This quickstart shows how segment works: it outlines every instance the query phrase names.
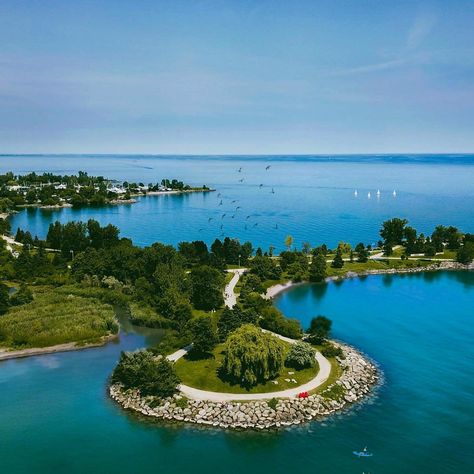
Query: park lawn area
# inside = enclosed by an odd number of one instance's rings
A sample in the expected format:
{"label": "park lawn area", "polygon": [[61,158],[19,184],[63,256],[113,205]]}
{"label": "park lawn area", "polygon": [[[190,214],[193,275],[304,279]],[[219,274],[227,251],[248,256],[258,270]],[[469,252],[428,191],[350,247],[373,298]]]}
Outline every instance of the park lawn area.
{"label": "park lawn area", "polygon": [[118,333],[118,325],[113,307],[93,298],[87,298],[59,292],[53,288],[43,287],[34,289],[34,300],[27,304],[10,308],[6,314],[0,317],[0,347],[16,349],[45,347],[67,343],[75,343],[79,345],[101,341],[105,337]]}
{"label": "park lawn area", "polygon": [[370,260],[365,263],[355,261],[351,263],[352,262],[344,262],[344,266],[341,268],[333,268],[329,263],[327,266],[327,276],[331,277],[334,276],[343,276],[350,271],[359,273],[364,271],[371,270],[375,270],[384,269],[388,268],[387,265],[378,261]]}
{"label": "park lawn area", "polygon": [[[230,383],[219,378],[218,373],[220,367],[224,356],[224,344],[219,344],[213,351],[209,358],[205,359],[193,360],[192,354],[177,361],[175,365],[175,369],[183,384],[196,388],[215,392],[232,393],[240,394],[245,393],[270,393],[296,387],[307,382],[316,376],[319,370],[318,363],[313,368],[298,370],[285,367],[276,379],[279,384],[274,384],[269,381],[264,384],[260,384],[250,389],[243,388],[239,385]],[[288,382],[284,379],[295,379],[297,383]],[[290,375],[288,372],[294,372]]]}
{"label": "park lawn area", "polygon": [[457,252],[454,250],[445,250],[441,253],[437,253],[434,257],[431,258],[438,259],[451,259],[455,260],[457,256]]}

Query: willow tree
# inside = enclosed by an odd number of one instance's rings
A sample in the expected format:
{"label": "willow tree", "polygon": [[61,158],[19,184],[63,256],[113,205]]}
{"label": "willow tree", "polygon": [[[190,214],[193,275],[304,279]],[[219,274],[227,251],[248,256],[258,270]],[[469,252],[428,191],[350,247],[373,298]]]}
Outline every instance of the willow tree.
{"label": "willow tree", "polygon": [[225,345],[225,354],[222,366],[223,373],[227,376],[238,382],[243,386],[252,386],[266,381],[275,377],[283,368],[286,351],[286,344],[276,337],[271,334],[262,332],[262,330],[251,324],[247,324],[242,326],[230,335]]}

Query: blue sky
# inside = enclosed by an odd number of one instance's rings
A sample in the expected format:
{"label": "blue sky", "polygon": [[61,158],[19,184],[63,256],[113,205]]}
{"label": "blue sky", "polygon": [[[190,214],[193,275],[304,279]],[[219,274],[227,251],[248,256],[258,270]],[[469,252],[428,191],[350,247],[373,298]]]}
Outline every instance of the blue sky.
{"label": "blue sky", "polygon": [[474,0],[432,2],[367,0],[297,1],[210,1],[164,1],[0,0],[0,153],[56,152],[225,154],[451,152],[474,152]]}

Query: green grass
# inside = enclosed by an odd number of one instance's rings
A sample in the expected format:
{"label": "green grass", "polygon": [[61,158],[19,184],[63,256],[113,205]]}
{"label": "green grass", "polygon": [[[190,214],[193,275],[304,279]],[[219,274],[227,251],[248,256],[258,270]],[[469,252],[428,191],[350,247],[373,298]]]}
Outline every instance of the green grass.
{"label": "green grass", "polygon": [[44,347],[73,342],[80,344],[100,341],[102,337],[118,332],[118,327],[112,306],[101,302],[96,299],[86,298],[63,293],[51,288],[35,288],[34,301],[25,305],[11,308],[6,314],[0,317],[0,346],[15,349]]}
{"label": "green grass", "polygon": [[140,304],[134,302],[129,304],[130,310],[130,321],[134,324],[139,326],[143,326],[153,328],[160,328],[164,329],[172,327],[173,323],[168,319],[157,313],[156,310],[149,306]]}
{"label": "green grass", "polygon": [[[220,367],[224,356],[223,351],[224,345],[222,344],[216,347],[210,357],[206,359],[193,360],[192,356],[183,358],[177,361],[175,365],[176,371],[183,384],[196,388],[209,391],[240,394],[243,393],[270,393],[296,387],[307,382],[316,376],[319,370],[318,366],[298,371],[294,369],[284,368],[276,379],[279,384],[274,384],[269,381],[264,384],[260,384],[248,390],[236,384],[232,384],[219,378],[218,373]],[[295,379],[297,383],[288,382],[284,379]],[[294,372],[291,376],[288,372]]]}

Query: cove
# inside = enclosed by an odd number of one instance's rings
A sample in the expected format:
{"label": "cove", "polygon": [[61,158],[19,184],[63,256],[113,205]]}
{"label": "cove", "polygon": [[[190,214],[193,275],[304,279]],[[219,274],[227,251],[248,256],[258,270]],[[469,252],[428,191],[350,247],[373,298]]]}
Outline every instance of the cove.
{"label": "cove", "polygon": [[[168,426],[147,421],[123,411],[109,399],[106,390],[107,379],[122,350],[130,350],[158,341],[159,332],[124,326],[119,342],[88,350],[0,362],[0,453],[3,471],[11,473],[155,472],[166,473],[183,472],[206,473],[211,471],[237,473],[245,469],[251,473],[271,472],[286,473],[301,469],[317,473],[381,472],[385,473],[414,472],[447,473],[471,472],[474,468],[471,445],[474,413],[474,383],[472,367],[474,272],[441,272],[420,274],[373,276],[324,285],[304,285],[283,293],[275,303],[287,316],[300,318],[305,326],[315,314],[324,314],[334,320],[334,336],[358,347],[379,363],[385,375],[385,382],[368,402],[321,423],[315,422],[287,430],[265,433],[229,432],[178,425]],[[375,456],[361,461],[350,453],[367,445]]]}

